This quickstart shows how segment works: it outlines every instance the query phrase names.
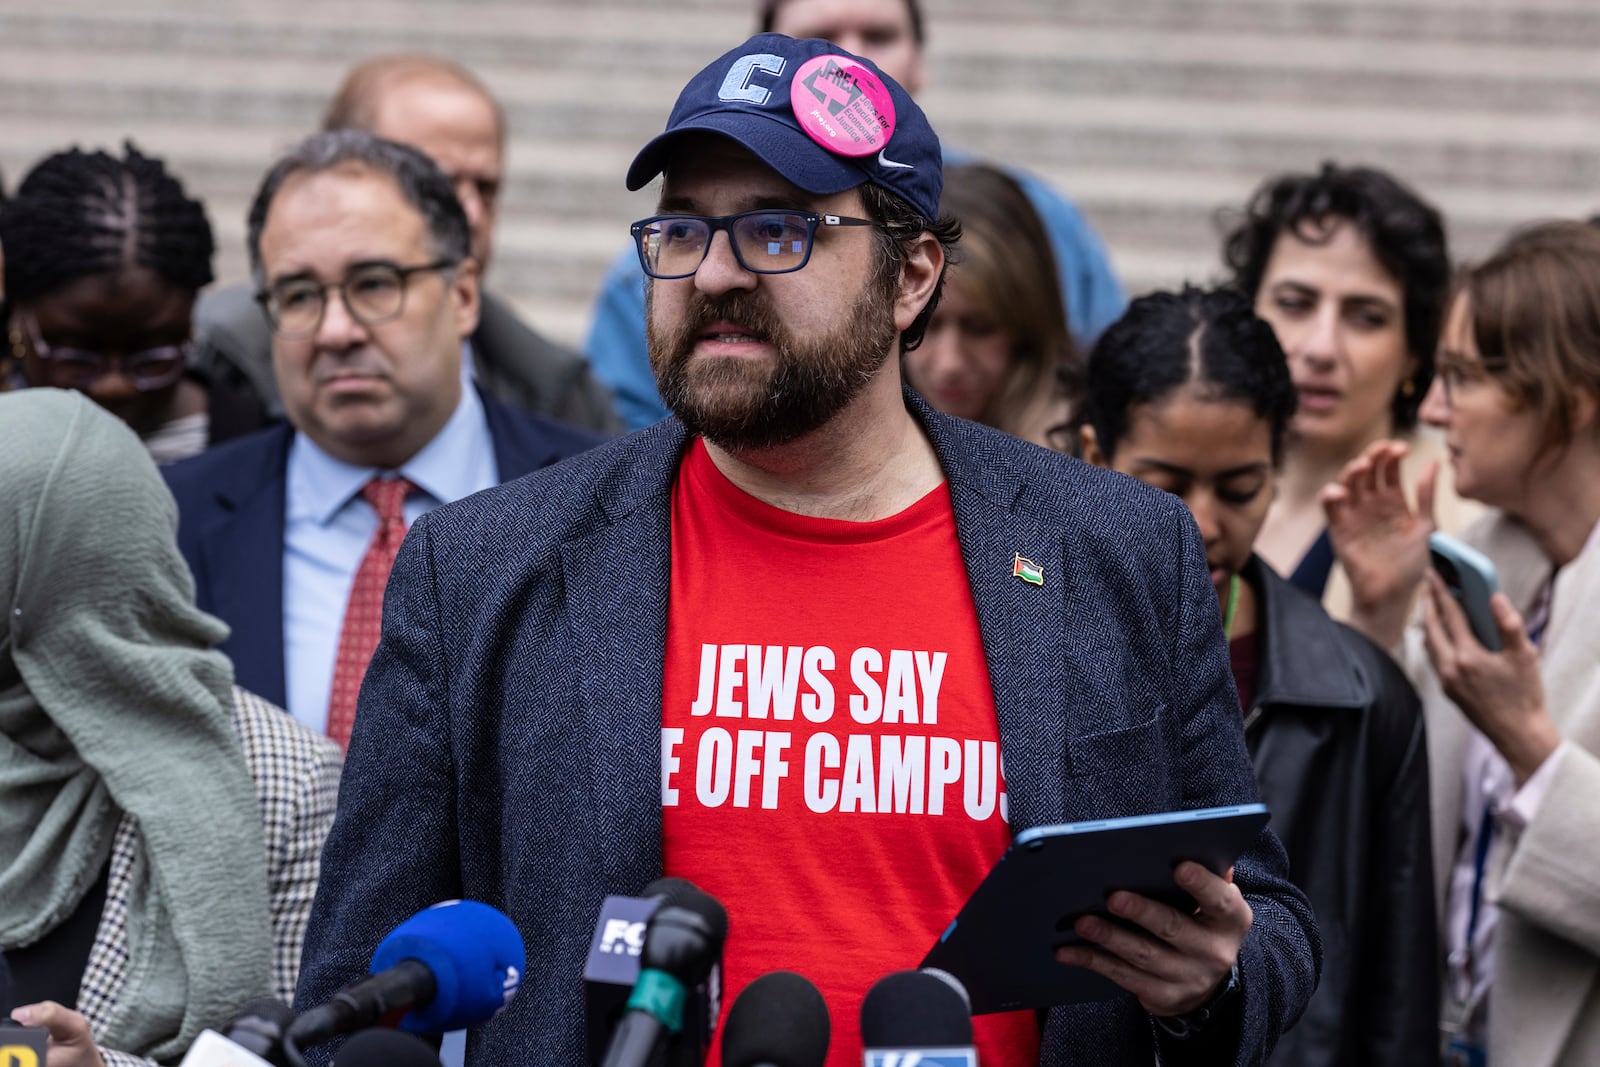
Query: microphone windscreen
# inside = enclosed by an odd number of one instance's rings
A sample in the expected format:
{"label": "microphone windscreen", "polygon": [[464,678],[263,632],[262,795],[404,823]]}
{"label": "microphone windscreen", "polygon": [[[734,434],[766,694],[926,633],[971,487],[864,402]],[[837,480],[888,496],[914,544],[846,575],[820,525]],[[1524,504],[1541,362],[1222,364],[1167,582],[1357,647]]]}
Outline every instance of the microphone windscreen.
{"label": "microphone windscreen", "polygon": [[281,1047],[283,1037],[294,1017],[293,1011],[284,1003],[273,997],[260,997],[244,1005],[225,1028],[223,1036],[259,1057],[270,1060],[274,1058]]}
{"label": "microphone windscreen", "polygon": [[474,901],[448,901],[423,910],[399,925],[376,949],[369,969],[375,974],[408,959],[425,964],[435,977],[436,991],[430,1002],[415,1008],[402,1018],[399,1028],[414,1033],[437,1034],[483,1024],[503,1009],[517,992],[525,966],[524,943],[514,923],[496,908]]}
{"label": "microphone windscreen", "polygon": [[413,1035],[383,1028],[374,1028],[359,1031],[350,1037],[335,1054],[332,1061],[332,1067],[440,1067],[440,1058],[426,1042]]}
{"label": "microphone windscreen", "polygon": [[881,979],[868,991],[861,1008],[861,1034],[865,1048],[919,1048],[970,1046],[974,1039],[968,998],[953,978],[928,972],[908,970],[893,973]]}
{"label": "microphone windscreen", "polygon": [[642,898],[657,900],[661,906],[676,903],[687,895],[702,892],[691,882],[682,878],[664,877],[650,882],[641,893]]}
{"label": "microphone windscreen", "polygon": [[730,1009],[722,1035],[722,1067],[822,1067],[827,1057],[830,1041],[830,1019],[824,999],[813,983],[799,974],[779,970],[761,976],[744,988]]}
{"label": "microphone windscreen", "polygon": [[684,887],[677,890],[671,899],[663,903],[662,910],[670,906],[685,909],[699,916],[706,924],[710,934],[719,947],[725,942],[728,932],[729,920],[724,906],[715,898],[689,883],[684,883]]}

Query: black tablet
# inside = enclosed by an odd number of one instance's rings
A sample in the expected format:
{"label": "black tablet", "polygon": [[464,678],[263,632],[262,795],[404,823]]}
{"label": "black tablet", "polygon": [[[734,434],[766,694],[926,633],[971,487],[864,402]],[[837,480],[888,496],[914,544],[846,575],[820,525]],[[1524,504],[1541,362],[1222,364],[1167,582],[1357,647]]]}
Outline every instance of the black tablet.
{"label": "black tablet", "polygon": [[950,972],[968,988],[974,1014],[1047,1007],[1122,995],[1122,989],[1091,970],[1059,964],[1054,957],[1055,950],[1080,940],[1073,931],[1073,923],[1086,913],[1106,916],[1105,903],[1112,890],[1128,890],[1192,911],[1195,902],[1173,881],[1173,868],[1183,860],[1197,861],[1221,876],[1266,826],[1269,816],[1264,804],[1251,804],[1032,828],[1018,835],[920,965]]}

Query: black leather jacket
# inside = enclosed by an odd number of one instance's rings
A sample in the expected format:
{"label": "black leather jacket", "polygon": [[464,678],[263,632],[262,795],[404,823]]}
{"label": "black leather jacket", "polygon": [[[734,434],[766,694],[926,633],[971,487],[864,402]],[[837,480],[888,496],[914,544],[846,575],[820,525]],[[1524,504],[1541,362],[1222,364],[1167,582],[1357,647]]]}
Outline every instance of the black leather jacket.
{"label": "black leather jacket", "polygon": [[1377,646],[1331,618],[1313,601],[1256,559],[1243,574],[1257,592],[1259,646],[1256,697],[1246,715],[1246,738],[1273,827],[1287,849],[1292,879],[1306,894],[1314,908],[1325,948],[1320,986],[1298,1024],[1283,1036],[1270,1062],[1281,1067],[1429,1065],[1438,1063],[1436,932],[1431,866],[1428,775],[1423,722],[1415,693],[1396,664]]}

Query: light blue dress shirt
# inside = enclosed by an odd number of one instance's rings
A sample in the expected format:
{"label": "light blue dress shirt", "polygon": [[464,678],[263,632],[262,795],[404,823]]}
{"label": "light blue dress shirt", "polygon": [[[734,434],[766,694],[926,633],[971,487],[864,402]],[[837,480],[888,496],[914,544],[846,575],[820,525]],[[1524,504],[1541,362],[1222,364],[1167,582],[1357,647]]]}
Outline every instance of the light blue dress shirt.
{"label": "light blue dress shirt", "polygon": [[[328,455],[303,434],[296,433],[288,456],[284,574],[284,650],[288,709],[295,718],[319,732],[326,732],[328,705],[343,617],[356,571],[377,529],[377,513],[358,493],[379,469],[352,466]],[[397,472],[418,488],[404,503],[407,526],[440,503],[453,501],[498,484],[498,470],[482,403],[475,388],[466,387],[454,413],[439,433]]]}

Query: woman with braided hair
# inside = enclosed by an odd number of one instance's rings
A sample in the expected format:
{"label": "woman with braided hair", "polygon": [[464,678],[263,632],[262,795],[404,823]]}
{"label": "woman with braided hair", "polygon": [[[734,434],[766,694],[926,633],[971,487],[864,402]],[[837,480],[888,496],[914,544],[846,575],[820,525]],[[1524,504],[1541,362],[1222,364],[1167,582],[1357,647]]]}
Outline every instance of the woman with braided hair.
{"label": "woman with braided hair", "polygon": [[257,428],[267,421],[260,407],[198,377],[187,365],[193,303],[199,290],[212,280],[213,237],[201,202],[190,198],[160,160],[145,156],[129,142],[121,157],[73,149],[46,157],[23,178],[12,197],[0,205],[0,244],[4,249],[7,352],[27,385],[77,389],[132,426],[157,462],[171,462],[202,451],[207,445]]}

